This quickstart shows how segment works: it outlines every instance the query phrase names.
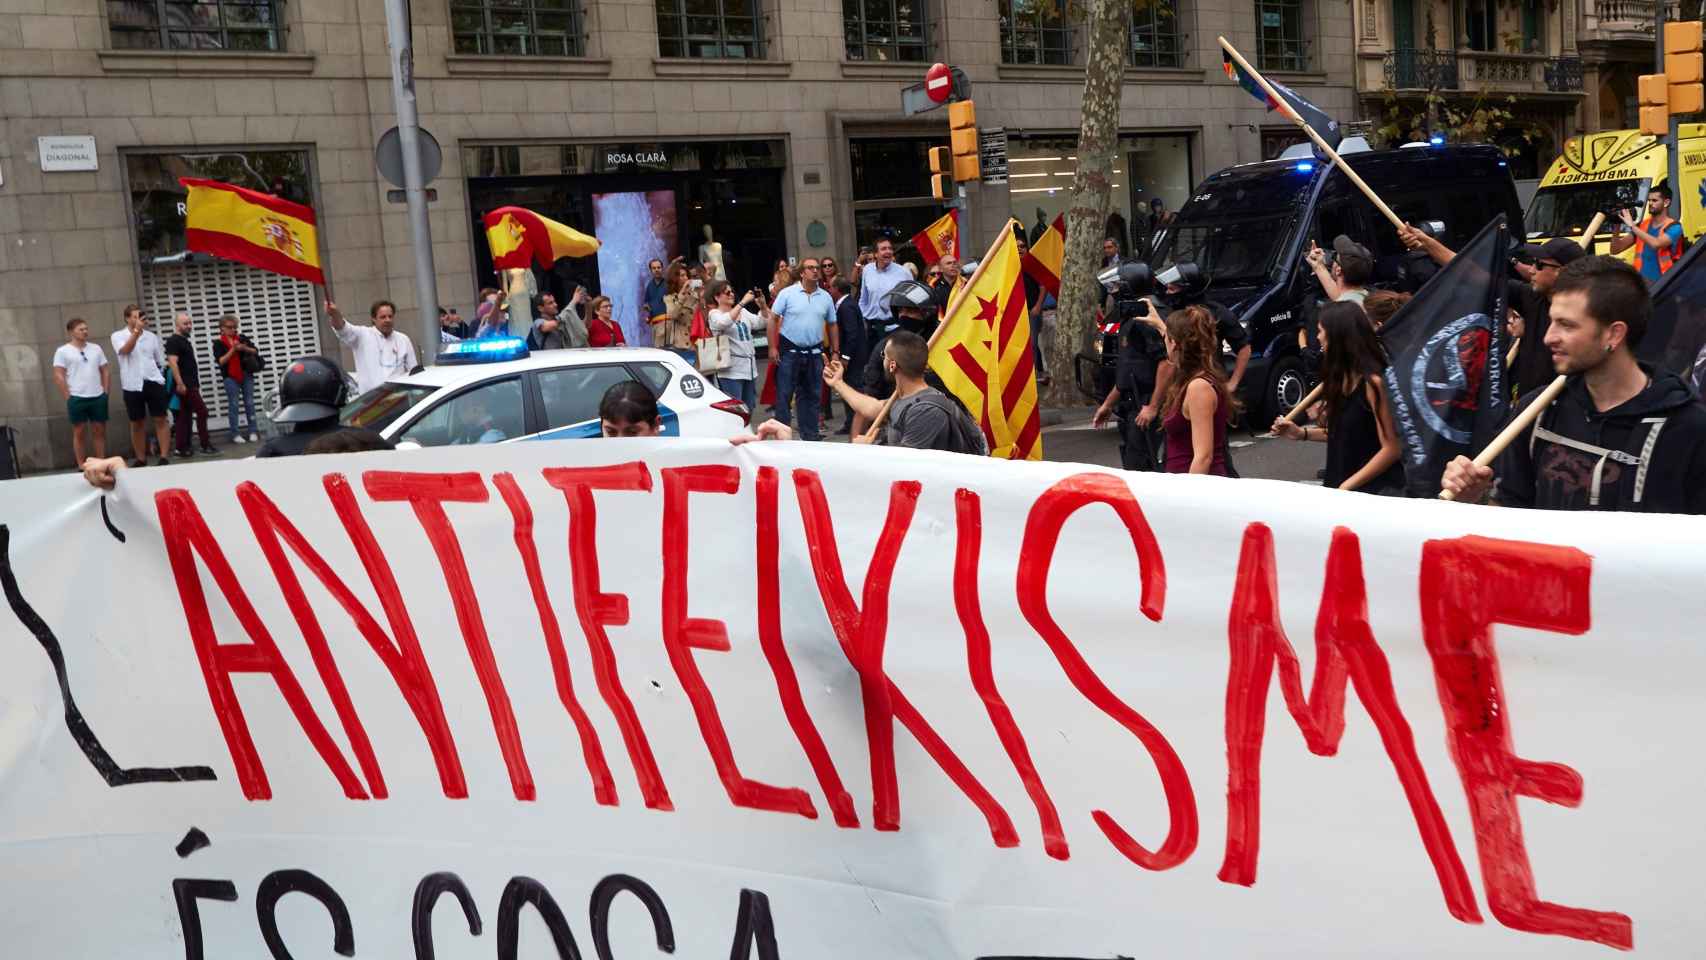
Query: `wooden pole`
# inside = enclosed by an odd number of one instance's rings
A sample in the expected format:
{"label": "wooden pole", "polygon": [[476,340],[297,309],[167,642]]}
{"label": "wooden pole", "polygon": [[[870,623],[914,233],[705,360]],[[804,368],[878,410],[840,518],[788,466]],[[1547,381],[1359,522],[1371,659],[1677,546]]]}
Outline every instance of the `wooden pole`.
{"label": "wooden pole", "polygon": [[1299,127],[1324,154],[1337,164],[1352,182],[1397,229],[1407,226],[1385,202],[1381,200],[1353,169],[1342,158],[1291,106],[1257,70],[1222,36],[1217,38],[1220,45],[1246,73],[1254,79],[1272,101],[1278,104],[1282,113]]}
{"label": "wooden pole", "polygon": [[1600,211],[1595,214],[1585,229],[1580,241],[1581,245],[1591,253],[1593,240],[1607,218],[1605,211]]}
{"label": "wooden pole", "polygon": [[[1548,387],[1498,434],[1491,443],[1474,458],[1475,465],[1484,467],[1490,465],[1522,432],[1528,428],[1565,388],[1567,381],[1567,375],[1559,375]],[[1441,489],[1439,499],[1450,501],[1455,496],[1449,491]]]}
{"label": "wooden pole", "polygon": [[1282,418],[1287,421],[1295,422],[1296,418],[1320,398],[1324,388],[1324,382],[1315,386],[1303,399]]}
{"label": "wooden pole", "polygon": [[1509,368],[1519,353],[1521,342],[1520,340],[1514,340],[1507,354],[1505,360],[1505,366]]}
{"label": "wooden pole", "polygon": [[[947,320],[951,318],[985,272],[1003,241],[1011,236],[1017,221],[1009,218],[978,265],[972,276],[962,284],[952,298],[927,343],[927,352],[932,349],[946,326]],[[863,437],[866,442],[874,441],[881,426],[887,416],[895,398],[892,390]]]}

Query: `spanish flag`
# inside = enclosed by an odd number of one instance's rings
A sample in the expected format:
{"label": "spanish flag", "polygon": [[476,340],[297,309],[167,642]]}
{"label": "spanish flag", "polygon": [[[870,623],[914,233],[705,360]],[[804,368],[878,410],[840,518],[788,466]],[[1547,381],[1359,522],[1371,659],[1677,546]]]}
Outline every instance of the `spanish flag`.
{"label": "spanish flag", "polygon": [[494,269],[524,268],[534,261],[547,270],[560,258],[586,256],[596,253],[600,245],[598,240],[565,225],[520,207],[506,206],[491,210],[484,218]]}
{"label": "spanish flag", "polygon": [[952,255],[957,259],[960,255],[958,220],[958,209],[953,209],[926,228],[912,237],[911,241],[921,254],[927,265],[933,265],[943,256]]}
{"label": "spanish flag", "polygon": [[1065,223],[1063,215],[1058,215],[1046,231],[1037,239],[1023,259],[1022,271],[1051,294],[1058,298],[1060,289],[1060,278],[1064,257]]}
{"label": "spanish flag", "polygon": [[318,245],[315,214],[312,208],[274,196],[216,181],[181,177],[179,183],[187,189],[186,210],[186,249],[206,253],[316,284],[324,284]]}
{"label": "spanish flag", "polygon": [[929,364],[946,386],[980,421],[993,457],[1038,460],[1042,459],[1041,426],[1029,323],[1020,259],[1010,221],[972,278],[969,287],[933,337]]}

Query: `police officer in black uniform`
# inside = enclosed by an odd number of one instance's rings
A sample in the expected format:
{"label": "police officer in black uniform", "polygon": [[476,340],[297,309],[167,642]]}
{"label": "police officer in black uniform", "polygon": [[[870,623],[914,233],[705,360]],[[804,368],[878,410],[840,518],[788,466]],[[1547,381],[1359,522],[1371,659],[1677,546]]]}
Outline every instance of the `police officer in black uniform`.
{"label": "police officer in black uniform", "polygon": [[343,373],[337,364],[321,356],[307,356],[292,361],[283,376],[280,387],[281,408],[273,418],[273,422],[293,424],[291,431],[270,439],[257,450],[255,457],[273,457],[302,455],[315,440],[332,434],[346,432],[360,434],[369,448],[391,449],[393,445],[372,431],[353,427],[339,427],[339,411],[347,398],[347,388]]}
{"label": "police officer in black uniform", "polygon": [[902,280],[886,295],[885,302],[891,312],[891,321],[874,331],[876,335],[864,371],[864,392],[878,399],[885,399],[892,390],[892,383],[888,382],[883,357],[883,348],[888,336],[897,330],[906,329],[928,340],[939,322],[934,291],[924,283],[914,280]]}
{"label": "police officer in black uniform", "polygon": [[1153,291],[1153,277],[1147,264],[1135,261],[1122,264],[1119,269],[1119,288],[1114,303],[1122,315],[1118,336],[1119,349],[1114,386],[1091,420],[1094,427],[1101,428],[1111,412],[1116,416],[1121,444],[1122,467],[1127,470],[1154,471],[1159,469],[1160,419],[1152,416],[1145,424],[1138,424],[1138,411],[1152,401],[1158,367],[1166,358],[1166,350],[1158,311],[1150,298]]}

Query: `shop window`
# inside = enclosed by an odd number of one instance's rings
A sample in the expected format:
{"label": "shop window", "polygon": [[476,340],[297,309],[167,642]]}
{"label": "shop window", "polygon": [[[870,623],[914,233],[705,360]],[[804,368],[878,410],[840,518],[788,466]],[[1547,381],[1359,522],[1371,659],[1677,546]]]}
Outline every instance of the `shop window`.
{"label": "shop window", "polygon": [[847,59],[855,61],[886,62],[926,62],[929,55],[927,0],[842,0]]}
{"label": "shop window", "polygon": [[569,56],[582,56],[585,51],[582,7],[579,0],[452,0],[450,9],[455,52],[459,54]]}
{"label": "shop window", "polygon": [[1184,50],[1180,30],[1179,6],[1176,0],[1131,0],[1128,10],[1128,64],[1134,67],[1163,67],[1178,68],[1184,65]]}
{"label": "shop window", "polygon": [[1304,71],[1310,68],[1310,49],[1313,31],[1309,29],[1309,20],[1313,9],[1302,0],[1257,0],[1256,11],[1258,34],[1258,65],[1261,70]]}
{"label": "shop window", "polygon": [[999,11],[1003,64],[1069,65],[1075,62],[1074,40],[1076,31],[1064,15],[1064,4],[1059,0],[999,0]]}
{"label": "shop window", "polygon": [[273,0],[206,0],[202,2],[181,2],[177,0],[106,0],[112,47],[120,49],[275,51],[283,49],[280,10]]}
{"label": "shop window", "polygon": [[760,59],[764,58],[763,15],[758,0],[655,0],[661,57],[723,59]]}

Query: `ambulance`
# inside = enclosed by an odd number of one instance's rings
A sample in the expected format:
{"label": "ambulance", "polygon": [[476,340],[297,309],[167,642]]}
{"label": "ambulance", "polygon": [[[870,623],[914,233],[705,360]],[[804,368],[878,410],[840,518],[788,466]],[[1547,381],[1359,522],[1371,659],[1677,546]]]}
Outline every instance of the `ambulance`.
{"label": "ambulance", "polygon": [[[1605,211],[1608,217],[1594,244],[1593,253],[1610,253],[1610,241],[1620,227],[1617,210],[1641,207],[1634,215],[1638,221],[1646,216],[1644,205],[1649,188],[1667,181],[1669,157],[1666,146],[1656,138],[1631,129],[1588,134],[1567,140],[1564,150],[1545,173],[1524,218],[1529,242],[1538,243],[1561,236],[1579,239],[1595,213]],[[1680,186],[1675,189],[1670,215],[1682,223],[1686,237],[1696,241],[1706,230],[1706,124],[1690,123],[1679,126],[1681,153],[1679,163]],[[1633,259],[1633,246],[1622,254],[1624,260]]]}

